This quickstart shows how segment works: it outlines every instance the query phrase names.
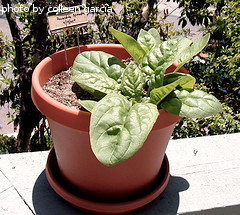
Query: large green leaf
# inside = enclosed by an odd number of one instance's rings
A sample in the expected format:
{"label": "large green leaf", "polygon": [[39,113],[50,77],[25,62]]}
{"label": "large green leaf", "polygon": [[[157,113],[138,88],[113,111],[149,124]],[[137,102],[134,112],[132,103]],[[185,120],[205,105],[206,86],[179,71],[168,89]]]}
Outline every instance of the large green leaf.
{"label": "large green leaf", "polygon": [[163,83],[164,74],[167,68],[172,65],[172,63],[178,59],[180,54],[184,48],[190,44],[191,42],[189,39],[185,38],[176,38],[178,39],[174,39],[162,42],[158,47],[155,47],[145,55],[140,65],[140,69],[144,72],[145,76],[149,79],[149,85],[150,89],[161,87]]}
{"label": "large green leaf", "polygon": [[192,90],[188,89],[190,90],[176,90],[170,95],[165,99],[161,105],[162,108],[171,113],[177,115],[185,117],[196,118],[204,118],[215,114],[222,111],[222,107],[219,101],[212,95],[200,90]]}
{"label": "large green leaf", "polygon": [[204,36],[194,41],[187,47],[183,50],[182,51],[178,60],[177,61],[179,64],[177,68],[176,68],[174,72],[178,71],[184,64],[194,56],[198,54],[207,44],[209,40],[210,36],[210,34],[209,33]]}
{"label": "large green leaf", "polygon": [[124,95],[130,98],[135,98],[137,102],[138,102],[143,94],[143,88],[145,83],[144,80],[143,75],[139,68],[138,69],[137,65],[132,62],[126,68],[124,72],[121,84],[121,90]]}
{"label": "large green leaf", "polygon": [[75,60],[73,65],[72,72],[73,77],[83,73],[91,73],[104,74],[113,79],[116,81],[119,81],[126,66],[117,58],[112,55],[109,54],[101,51],[87,51],[78,55]]}
{"label": "large green leaf", "polygon": [[99,161],[105,165],[111,166],[127,159],[133,155],[140,149],[152,128],[158,116],[157,106],[149,103],[145,104],[137,103],[132,106],[130,102],[124,96],[114,93],[106,96],[95,105],[92,111],[90,125],[90,137],[92,150]]}
{"label": "large green leaf", "polygon": [[114,29],[115,28],[110,28],[111,33],[116,37],[116,38],[123,46],[127,51],[133,58],[138,64],[141,63],[142,59],[145,55],[146,53],[145,51],[137,41],[132,37],[124,33]]}
{"label": "large green leaf", "polygon": [[163,86],[162,87],[153,89],[150,94],[150,102],[157,105],[167,96],[172,92],[174,91],[177,86],[179,86],[182,88],[191,88],[195,83],[195,78],[190,75],[186,75],[182,76],[178,76],[180,77],[173,82],[167,85]]}
{"label": "large green leaf", "polygon": [[141,29],[137,39],[137,41],[146,52],[149,52],[154,46],[158,46],[159,45],[161,41],[160,40],[160,36],[157,30],[153,28],[152,28],[148,31],[144,31],[146,30]]}
{"label": "large green leaf", "polygon": [[107,94],[118,91],[119,87],[119,84],[113,79],[109,77],[105,74],[93,73],[79,73],[79,74],[72,77],[71,80],[75,81],[75,82],[85,90],[94,95],[97,96],[100,91],[102,94],[102,96],[98,96],[98,97],[102,97],[106,94]]}

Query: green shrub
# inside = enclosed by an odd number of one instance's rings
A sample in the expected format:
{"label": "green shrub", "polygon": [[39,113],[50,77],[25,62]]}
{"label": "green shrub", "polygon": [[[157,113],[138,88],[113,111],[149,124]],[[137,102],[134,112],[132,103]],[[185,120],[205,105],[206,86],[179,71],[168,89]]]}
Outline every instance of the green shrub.
{"label": "green shrub", "polygon": [[[35,132],[31,139],[30,150],[31,151],[39,151],[46,150],[50,149],[53,145],[53,143],[52,138],[50,134],[41,135],[37,132]],[[16,139],[14,136],[9,137],[4,135],[0,135],[0,154],[16,153],[17,152],[17,148]]]}
{"label": "green shrub", "polygon": [[[204,1],[201,5],[199,0],[191,0],[189,5],[186,0],[177,0],[183,8],[182,17],[187,16],[192,24],[204,24],[203,31],[211,33],[211,41],[209,46],[206,50],[208,54],[206,61],[193,60],[186,66],[192,76],[193,75],[201,86],[205,85],[205,90],[213,92],[220,101],[225,104],[223,107],[224,111],[221,113],[204,120],[194,119],[182,119],[177,125],[173,134],[173,138],[181,138],[223,134],[230,133],[240,132],[240,115],[239,111],[240,101],[240,31],[239,23],[240,2],[232,0],[218,1],[214,0],[210,1]],[[215,2],[217,6],[210,13],[209,6],[214,4]],[[199,7],[199,11],[195,9]]]}
{"label": "green shrub", "polygon": [[195,119],[185,118],[178,122],[173,133],[173,139],[186,138],[214,135],[225,134],[235,133],[240,132],[240,114],[235,114],[232,108],[228,107],[227,105],[223,105],[223,112],[217,114],[206,119]]}
{"label": "green shrub", "polygon": [[16,138],[12,136],[10,137],[2,135],[0,135],[0,154],[12,153],[16,152]]}
{"label": "green shrub", "polygon": [[230,107],[237,113],[239,111],[240,101],[240,28],[239,23],[240,5],[240,1],[232,0],[211,0],[207,1],[193,0],[172,0],[178,2],[179,6],[182,10],[180,21],[186,24],[186,17],[190,20],[191,24],[203,25],[202,31],[211,33],[210,44],[206,50],[208,57],[206,62],[192,61],[187,68],[194,77],[198,79],[198,83],[204,83],[206,87],[210,89],[222,103],[226,103]]}

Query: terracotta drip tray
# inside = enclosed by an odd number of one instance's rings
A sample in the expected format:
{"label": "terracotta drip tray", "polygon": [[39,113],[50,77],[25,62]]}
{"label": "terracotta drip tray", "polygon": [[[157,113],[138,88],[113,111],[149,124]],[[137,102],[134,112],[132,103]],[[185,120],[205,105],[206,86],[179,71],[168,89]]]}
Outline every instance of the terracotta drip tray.
{"label": "terracotta drip tray", "polygon": [[59,195],[64,199],[73,205],[85,211],[95,214],[122,214],[131,212],[140,208],[149,203],[160,195],[166,187],[168,183],[169,179],[169,163],[166,155],[165,155],[162,166],[160,170],[158,179],[154,185],[153,183],[152,189],[148,193],[133,200],[125,202],[121,202],[109,203],[92,201],[81,196],[77,194],[73,193],[64,186],[59,179],[58,167],[55,152],[53,148],[49,154],[47,163],[46,168],[46,173],[47,179],[51,186],[55,191]]}

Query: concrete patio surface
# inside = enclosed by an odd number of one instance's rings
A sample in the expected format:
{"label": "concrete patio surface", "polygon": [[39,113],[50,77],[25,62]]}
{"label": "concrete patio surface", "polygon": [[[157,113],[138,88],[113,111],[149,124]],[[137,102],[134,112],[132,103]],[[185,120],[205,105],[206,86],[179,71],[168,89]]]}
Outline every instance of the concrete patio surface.
{"label": "concrete patio surface", "polygon": [[[184,139],[174,140],[170,140],[167,151],[167,155],[170,163],[170,171],[171,177],[168,185],[164,192],[153,202],[132,214],[135,215],[173,215],[177,214],[192,215],[240,215],[240,148],[240,133],[232,134]],[[49,151],[15,154],[0,155],[0,215],[65,215],[69,214],[74,215],[82,215],[86,214],[67,203],[53,191],[47,181],[45,173],[45,165]]]}

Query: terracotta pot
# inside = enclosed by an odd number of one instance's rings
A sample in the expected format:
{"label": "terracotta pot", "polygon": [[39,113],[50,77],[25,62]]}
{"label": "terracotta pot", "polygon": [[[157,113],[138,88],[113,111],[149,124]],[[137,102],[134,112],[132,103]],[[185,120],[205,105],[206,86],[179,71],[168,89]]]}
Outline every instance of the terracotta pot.
{"label": "terracotta pot", "polygon": [[[116,202],[129,201],[147,193],[158,177],[167,145],[175,125],[180,118],[169,113],[163,110],[159,110],[159,117],[142,148],[131,158],[110,168],[103,165],[97,160],[92,151],[90,145],[89,133],[90,113],[74,109],[66,106],[56,101],[45,93],[42,88],[49,78],[55,74],[66,69],[64,51],[60,51],[43,60],[36,68],[33,74],[32,81],[32,98],[37,108],[47,117],[52,135],[58,168],[61,179],[67,188],[76,194],[80,194],[85,199],[90,199],[91,201],[106,202]],[[93,45],[81,46],[81,51],[100,50],[112,54],[120,59],[125,59],[130,56],[121,45],[115,45],[111,44],[105,45]],[[78,53],[78,47],[67,49],[69,64],[72,65],[75,58]],[[173,65],[166,72],[170,72],[177,66]],[[181,72],[185,72],[184,67]]]}

